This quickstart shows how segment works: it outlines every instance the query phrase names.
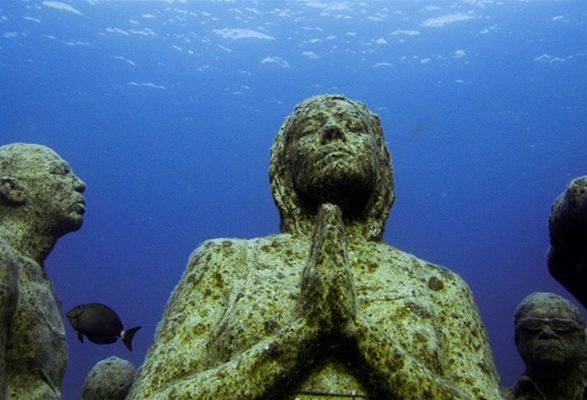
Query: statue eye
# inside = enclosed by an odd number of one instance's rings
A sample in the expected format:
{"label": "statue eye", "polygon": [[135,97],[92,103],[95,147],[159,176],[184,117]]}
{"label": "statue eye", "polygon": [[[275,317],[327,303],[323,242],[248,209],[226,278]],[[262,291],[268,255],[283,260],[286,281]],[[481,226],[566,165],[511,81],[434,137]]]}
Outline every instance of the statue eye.
{"label": "statue eye", "polygon": [[59,175],[66,175],[70,172],[70,168],[67,165],[61,164],[54,166],[51,172],[52,174]]}
{"label": "statue eye", "polygon": [[358,119],[352,118],[354,119],[347,119],[345,122],[345,126],[349,131],[357,133],[366,132],[366,129],[362,122]]}
{"label": "statue eye", "polygon": [[318,131],[321,125],[321,122],[317,120],[313,119],[310,119],[304,122],[303,121],[300,131],[301,135],[299,136],[304,136],[315,133]]}

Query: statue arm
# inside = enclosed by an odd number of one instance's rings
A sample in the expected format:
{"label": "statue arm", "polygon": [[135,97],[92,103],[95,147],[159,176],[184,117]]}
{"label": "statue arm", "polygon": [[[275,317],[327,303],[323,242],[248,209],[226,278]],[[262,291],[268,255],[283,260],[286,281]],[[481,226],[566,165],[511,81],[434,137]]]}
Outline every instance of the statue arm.
{"label": "statue arm", "polygon": [[306,363],[318,333],[301,319],[295,320],[290,324],[242,352],[238,353],[229,360],[219,360],[213,349],[216,332],[222,329],[222,320],[230,304],[229,296],[242,280],[242,274],[228,272],[241,269],[246,262],[241,246],[231,244],[233,249],[221,248],[222,243],[212,241],[201,247],[190,263],[186,272],[171,297],[162,322],[158,329],[154,343],[139,373],[128,399],[132,400],[229,398],[233,400],[244,399],[267,398],[278,395],[278,388],[285,386],[284,378],[293,379]]}
{"label": "statue arm", "polygon": [[0,245],[0,399],[4,399],[6,395],[7,385],[5,372],[7,369],[6,351],[8,330],[9,323],[16,308],[18,300],[18,276],[15,265],[8,255]]}
{"label": "statue arm", "polygon": [[[301,370],[301,366],[305,363],[303,359],[311,346],[311,341],[300,339],[307,335],[303,323],[297,321],[229,361],[217,367],[199,372],[187,373],[146,396],[129,397],[130,399],[137,398],[153,400],[182,399],[242,399],[279,398],[284,388],[282,384],[290,383]],[[283,381],[284,377],[288,377],[288,382]]]}
{"label": "statue arm", "polygon": [[383,398],[390,397],[405,400],[415,400],[419,399],[440,400],[450,399],[459,400],[483,398],[489,400],[502,399],[499,389],[498,379],[484,329],[481,323],[469,289],[457,277],[456,281],[448,284],[447,292],[441,295],[444,300],[437,300],[438,307],[442,307],[440,318],[437,322],[437,332],[441,345],[441,374],[433,371],[421,363],[406,350],[393,341],[388,335],[361,315],[357,315],[355,339],[360,353],[370,369],[375,371],[373,385],[381,390]]}

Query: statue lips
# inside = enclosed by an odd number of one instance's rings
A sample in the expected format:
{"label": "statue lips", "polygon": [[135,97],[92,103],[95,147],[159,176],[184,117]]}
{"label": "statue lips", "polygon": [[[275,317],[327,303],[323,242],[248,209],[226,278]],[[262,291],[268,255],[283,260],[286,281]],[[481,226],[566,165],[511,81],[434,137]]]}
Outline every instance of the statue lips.
{"label": "statue lips", "polygon": [[86,209],[85,208],[85,202],[81,201],[82,202],[77,202],[72,206],[73,210],[81,215],[85,214]]}
{"label": "statue lips", "polygon": [[318,153],[315,157],[315,161],[317,165],[321,165],[321,163],[326,163],[328,164],[332,162],[345,160],[354,157],[355,153],[350,150],[347,145],[329,145],[322,147]]}

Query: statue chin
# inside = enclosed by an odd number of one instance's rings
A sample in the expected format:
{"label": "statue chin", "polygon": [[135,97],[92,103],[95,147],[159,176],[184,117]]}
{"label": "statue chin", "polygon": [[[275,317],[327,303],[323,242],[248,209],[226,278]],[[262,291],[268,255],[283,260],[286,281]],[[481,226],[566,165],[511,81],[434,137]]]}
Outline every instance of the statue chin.
{"label": "statue chin", "polygon": [[59,232],[59,236],[62,236],[68,233],[78,231],[82,227],[83,223],[83,216],[78,214],[72,215],[66,220],[62,222],[59,226],[57,230]]}

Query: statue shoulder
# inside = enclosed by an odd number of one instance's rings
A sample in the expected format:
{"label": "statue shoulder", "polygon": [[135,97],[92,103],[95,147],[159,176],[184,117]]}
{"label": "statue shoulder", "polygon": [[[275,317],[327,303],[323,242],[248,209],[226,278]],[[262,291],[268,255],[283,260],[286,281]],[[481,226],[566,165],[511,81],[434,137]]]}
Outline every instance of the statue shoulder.
{"label": "statue shoulder", "polygon": [[13,248],[6,243],[4,241],[0,240],[0,268],[2,268],[2,264],[8,264],[9,262],[12,264],[16,264],[16,260],[18,259],[18,256]]}
{"label": "statue shoulder", "polygon": [[182,282],[188,280],[196,283],[206,276],[215,276],[216,281],[222,279],[224,283],[228,283],[245,275],[252,263],[253,259],[258,259],[260,254],[263,253],[264,249],[279,247],[282,240],[281,235],[276,235],[263,238],[249,239],[217,238],[205,241],[191,253],[186,269],[182,278]]}
{"label": "statue shoulder", "polygon": [[218,264],[222,265],[225,261],[237,261],[246,255],[246,241],[239,239],[227,239],[221,238],[219,239],[212,239],[206,241],[193,251],[189,259],[188,268],[192,266],[197,266],[213,264]]}
{"label": "statue shoulder", "polygon": [[18,268],[18,263],[19,257],[15,250],[4,242],[0,241],[0,277],[2,277],[1,282],[8,277],[17,276]]}
{"label": "statue shoulder", "polygon": [[213,268],[217,270],[227,270],[232,273],[246,270],[252,259],[256,259],[265,254],[279,253],[284,252],[289,254],[299,247],[306,247],[302,250],[305,256],[307,251],[307,242],[295,239],[286,234],[278,234],[265,237],[250,239],[231,239],[223,238],[207,240],[191,253],[188,264],[188,270],[206,268]]}
{"label": "statue shoulder", "polygon": [[418,280],[426,282],[429,289],[433,291],[441,291],[445,290],[462,292],[461,291],[469,292],[470,291],[468,286],[461,276],[448,268],[422,259],[410,253],[403,251],[384,243],[378,244],[378,252],[388,259],[392,265],[405,270],[407,274],[415,276]]}
{"label": "statue shoulder", "polygon": [[17,261],[17,255],[11,247],[0,241],[0,315],[4,317],[13,313],[16,307],[18,301],[19,291],[19,283]]}

